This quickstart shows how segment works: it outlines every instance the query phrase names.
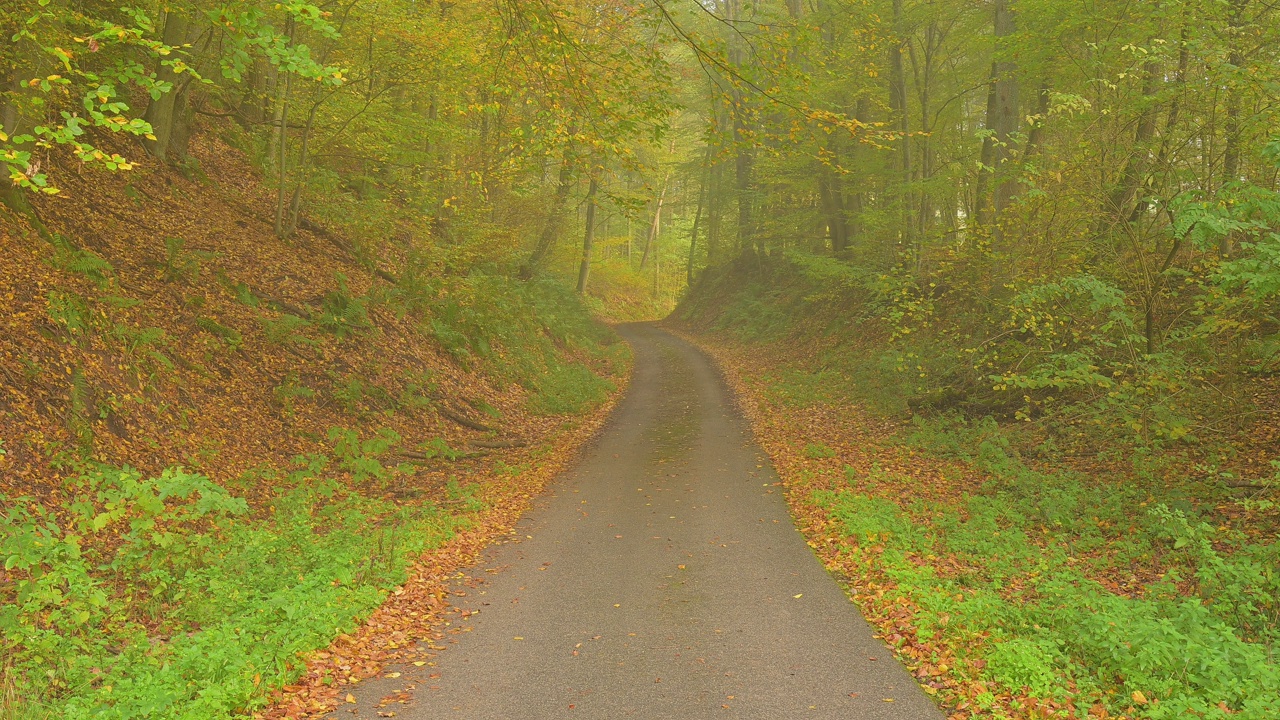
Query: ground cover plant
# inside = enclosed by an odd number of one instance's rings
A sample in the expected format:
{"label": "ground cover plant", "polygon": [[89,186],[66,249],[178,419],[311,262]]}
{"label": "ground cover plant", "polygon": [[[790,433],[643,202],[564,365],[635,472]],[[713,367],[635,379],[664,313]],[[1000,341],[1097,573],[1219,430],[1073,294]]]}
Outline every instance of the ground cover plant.
{"label": "ground cover plant", "polygon": [[3,614],[9,717],[206,718],[241,716],[265,704],[267,690],[293,681],[302,673],[301,657],[356,627],[404,578],[414,558],[446,541],[467,515],[450,513],[428,502],[413,507],[363,495],[323,474],[323,464],[311,459],[308,466],[279,477],[268,501],[251,513],[248,503],[201,475],[173,467],[150,479],[129,468],[94,467],[67,482],[68,501],[57,516],[28,498],[6,498],[0,540],[14,592]]}
{"label": "ground cover plant", "polygon": [[[959,717],[1272,717],[1280,706],[1280,665],[1276,661],[1280,556],[1275,499],[1269,488],[1274,468],[1254,487],[1237,490],[1223,481],[1254,471],[1252,461],[1233,467],[1220,446],[1137,442],[1123,424],[1090,454],[1072,458],[1053,445],[1053,415],[1036,419],[933,411],[907,401],[930,393],[920,365],[905,365],[904,344],[866,338],[891,303],[878,303],[853,272],[819,273],[803,262],[751,281],[753,270],[697,288],[683,307],[685,319],[711,332],[701,336],[746,398],[746,410],[788,484],[789,502],[820,556],[847,584],[853,598],[926,687]],[[872,300],[862,307],[827,303],[824,294],[847,300],[850,290]],[[921,366],[937,357],[920,351]]]}

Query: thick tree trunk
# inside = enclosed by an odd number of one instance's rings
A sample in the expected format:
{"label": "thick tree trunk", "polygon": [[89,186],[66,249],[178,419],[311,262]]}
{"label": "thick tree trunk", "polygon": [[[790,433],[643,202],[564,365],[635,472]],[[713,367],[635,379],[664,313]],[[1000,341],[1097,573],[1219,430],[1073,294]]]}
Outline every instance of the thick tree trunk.
{"label": "thick tree trunk", "polygon": [[[149,103],[143,117],[151,126],[155,140],[144,139],[143,145],[151,155],[163,161],[170,162],[185,156],[191,118],[188,102],[189,75],[184,76],[177,74],[167,65],[157,63],[156,76],[158,81],[171,83],[172,89]],[[176,47],[189,43],[197,33],[188,15],[174,6],[166,10],[162,40],[165,45]]]}
{"label": "thick tree trunk", "polygon": [[[996,150],[995,155],[997,182],[994,201],[994,209],[997,217],[1011,202],[1017,193],[1017,184],[1009,176],[1014,169],[1009,165],[1012,158],[1012,135],[1017,132],[1020,124],[1018,83],[1016,75],[1017,64],[1008,60],[998,60],[995,66],[995,115],[992,127],[995,131]],[[1015,17],[1008,0],[995,0],[994,32],[997,39],[1013,35],[1016,29]]]}

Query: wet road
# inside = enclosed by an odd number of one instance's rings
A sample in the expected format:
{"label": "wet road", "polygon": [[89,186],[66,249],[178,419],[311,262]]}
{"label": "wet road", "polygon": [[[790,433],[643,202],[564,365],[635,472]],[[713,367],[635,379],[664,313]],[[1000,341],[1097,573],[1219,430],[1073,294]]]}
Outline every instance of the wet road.
{"label": "wet road", "polygon": [[[460,610],[479,613],[453,623],[470,627],[426,668],[402,667],[402,678],[361,683],[356,705],[338,710],[333,717],[377,718],[379,709],[404,719],[673,718],[809,718],[939,720],[943,717],[872,632],[793,526],[776,476],[709,361],[691,345],[647,324],[620,328],[635,350],[635,374],[626,397],[576,466],[557,480],[518,527],[521,542],[496,545],[469,575],[485,581],[454,600]],[[413,702],[375,708],[381,698],[412,683]]]}

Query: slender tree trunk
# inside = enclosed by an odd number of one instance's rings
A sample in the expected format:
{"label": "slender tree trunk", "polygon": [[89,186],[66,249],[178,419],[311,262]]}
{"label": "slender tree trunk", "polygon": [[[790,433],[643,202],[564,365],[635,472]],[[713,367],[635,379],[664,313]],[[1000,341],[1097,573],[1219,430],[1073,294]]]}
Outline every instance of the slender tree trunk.
{"label": "slender tree trunk", "polygon": [[[738,213],[738,241],[740,250],[754,248],[759,252],[763,248],[756,248],[756,232],[754,216],[754,198],[753,183],[754,155],[750,134],[748,98],[736,82],[730,95],[733,103],[731,110],[732,128],[735,151],[735,173]],[[729,61],[734,68],[742,68],[746,65],[745,54],[738,39],[731,41]],[[742,0],[726,0],[726,17],[730,23],[736,23],[740,18]]]}
{"label": "slender tree trunk", "polygon": [[819,168],[818,179],[819,198],[825,219],[832,252],[838,255],[843,253],[848,248],[848,225],[843,200],[843,191],[838,174],[830,167],[824,165]]}
{"label": "slender tree trunk", "polygon": [[691,232],[686,274],[686,284],[692,287],[694,278],[695,256],[700,226],[707,194],[709,163],[712,152],[709,146],[704,156],[697,207]]}
{"label": "slender tree trunk", "polygon": [[[1238,77],[1233,77],[1226,85],[1226,102],[1224,128],[1225,138],[1222,175],[1222,186],[1240,181],[1241,139],[1240,117],[1242,103]],[[1234,75],[1242,74],[1245,59],[1240,47],[1243,40],[1240,36],[1249,0],[1231,0],[1228,19],[1229,42],[1231,46],[1229,61]],[[1233,238],[1231,233],[1223,234],[1219,242],[1219,255],[1223,258],[1230,258],[1233,248]]]}
{"label": "slender tree trunk", "polygon": [[992,199],[990,195],[990,180],[996,171],[996,155],[995,122],[997,111],[997,93],[998,63],[993,60],[989,77],[986,113],[984,125],[985,132],[980,157],[980,165],[975,184],[975,196],[973,210],[973,219],[978,226],[990,226],[993,221]]}
{"label": "slender tree trunk", "polygon": [[714,266],[719,264],[721,257],[721,223],[723,200],[722,184],[723,180],[723,164],[718,160],[712,162],[710,173],[707,206],[707,266]]}
{"label": "slender tree trunk", "polygon": [[649,228],[649,232],[644,247],[640,265],[640,270],[644,269],[650,256],[653,245],[655,244],[660,234],[661,228],[661,217],[667,191],[667,187],[670,176],[670,171],[668,171],[664,178],[660,193],[656,203],[656,210],[652,221]]}
{"label": "slender tree trunk", "polygon": [[1155,61],[1144,64],[1143,95],[1143,106],[1136,125],[1133,142],[1118,184],[1108,199],[1108,214],[1117,221],[1122,221],[1131,217],[1134,210],[1131,206],[1139,195],[1146,171],[1150,145],[1155,133],[1157,108],[1152,99],[1157,91],[1157,85],[1163,76],[1160,66]]}
{"label": "slender tree trunk", "polygon": [[595,229],[596,197],[598,186],[598,173],[593,169],[586,199],[586,213],[583,248],[583,252],[578,275],[577,290],[578,294],[585,294],[588,280]]}
{"label": "slender tree trunk", "polygon": [[285,230],[285,235],[292,235],[296,230],[299,220],[301,199],[309,168],[309,142],[312,132],[317,111],[322,101],[317,100],[309,113],[307,121],[303,128],[300,140],[299,160],[297,166],[294,188],[289,205],[289,210]]}
{"label": "slender tree trunk", "polygon": [[903,33],[903,0],[893,0],[892,6],[894,35],[889,48],[889,65],[890,72],[889,103],[894,125],[900,134],[898,162],[902,186],[900,193],[901,212],[898,232],[899,244],[908,240],[912,234],[912,202],[909,189],[912,177],[911,146],[909,134],[909,120],[907,104],[907,91],[903,47],[907,42]]}
{"label": "slender tree trunk", "polygon": [[932,94],[935,58],[944,35],[935,19],[926,26],[922,50],[919,59],[914,51],[910,54],[914,73],[917,79],[921,136],[919,143],[919,169],[917,175],[922,185],[919,194],[916,247],[917,273],[921,270],[923,259],[923,244],[928,235],[934,212],[927,182],[932,178],[934,171],[934,153],[931,141],[933,126],[930,114],[932,110]]}
{"label": "slender tree trunk", "polygon": [[652,293],[655,300],[659,299],[660,283],[660,255],[657,246],[660,240],[660,236],[655,236],[653,240],[654,251],[653,254],[654,261],[653,266],[653,286]]}
{"label": "slender tree trunk", "polygon": [[287,155],[288,139],[287,132],[289,116],[289,107],[291,75],[286,72],[281,97],[281,108],[279,114],[279,126],[277,131],[278,163],[277,201],[274,222],[274,231],[277,237],[285,237],[285,189],[287,181]]}
{"label": "slender tree trunk", "polygon": [[575,161],[573,144],[568,144],[564,149],[552,206],[531,256],[518,275],[525,280],[531,279],[541,267],[554,247],[562,222],[564,210],[572,185]]}
{"label": "slender tree trunk", "polygon": [[1040,84],[1037,94],[1037,112],[1038,122],[1030,129],[1023,154],[1023,158],[1029,158],[1038,154],[1041,150],[1043,142],[1043,129],[1049,110],[1049,104],[1051,91],[1048,79],[1043,79]]}

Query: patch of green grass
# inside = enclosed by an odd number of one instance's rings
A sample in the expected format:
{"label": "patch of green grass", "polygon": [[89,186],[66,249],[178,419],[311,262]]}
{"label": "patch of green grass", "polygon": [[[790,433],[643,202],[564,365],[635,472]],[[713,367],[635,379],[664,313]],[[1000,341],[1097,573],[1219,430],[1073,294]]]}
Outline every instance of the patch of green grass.
{"label": "patch of green grass", "polygon": [[835,450],[821,443],[808,443],[803,452],[806,458],[815,459],[831,458],[836,456]]}
{"label": "patch of green grass", "polygon": [[[265,704],[266,692],[295,680],[304,667],[300,656],[355,628],[405,576],[411,557],[446,540],[463,520],[428,504],[410,506],[361,495],[325,477],[323,458],[311,458],[275,490],[268,506],[251,515],[245,502],[202,476],[175,467],[152,479],[130,469],[95,468],[68,484],[69,500],[55,513],[23,498],[5,498],[0,516],[0,554],[11,582],[0,611],[1,653],[16,717],[96,717],[116,720],[243,717]],[[363,443],[347,452],[361,454]]]}
{"label": "patch of green grass", "polygon": [[[971,637],[989,636],[981,649],[985,679],[1015,693],[1024,688],[1041,699],[1073,696],[1120,713],[1134,705],[1140,716],[1160,720],[1185,717],[1262,720],[1280,714],[1280,666],[1274,654],[1280,637],[1280,543],[1258,544],[1241,534],[1217,529],[1199,520],[1193,511],[1174,510],[1142,489],[1100,482],[1068,473],[1049,474],[1033,471],[1006,453],[993,426],[977,424],[942,430],[938,425],[918,427],[911,440],[949,454],[969,458],[994,478],[981,492],[967,495],[958,506],[898,501],[850,491],[815,493],[813,501],[843,523],[846,540],[857,549],[875,548],[881,569],[898,584],[892,594],[908,598],[921,609],[915,620],[923,640],[949,638],[962,648]],[[1158,555],[1172,571],[1134,597],[1117,595],[1095,580],[1097,573],[1150,563]],[[911,558],[950,555],[972,570],[947,578]],[[1175,583],[1191,579],[1195,592],[1186,596]],[[1135,703],[1134,692],[1152,702]]]}
{"label": "patch of green grass", "polygon": [[435,283],[448,283],[446,292],[421,280],[414,282],[412,273],[407,273],[402,283],[383,300],[399,315],[422,313],[422,327],[463,364],[482,370],[502,383],[517,383],[529,391],[528,404],[533,411],[546,414],[580,413],[603,402],[614,388],[611,379],[625,371],[629,350],[612,331],[592,318],[577,295],[557,281],[543,278],[525,282],[498,275],[474,274],[463,278],[433,279]]}
{"label": "patch of green grass", "polygon": [[529,403],[530,407],[536,412],[554,415],[580,413],[603,402],[616,387],[613,383],[592,373],[586,366],[578,364],[561,364],[557,363],[544,374],[532,379],[534,394]]}

